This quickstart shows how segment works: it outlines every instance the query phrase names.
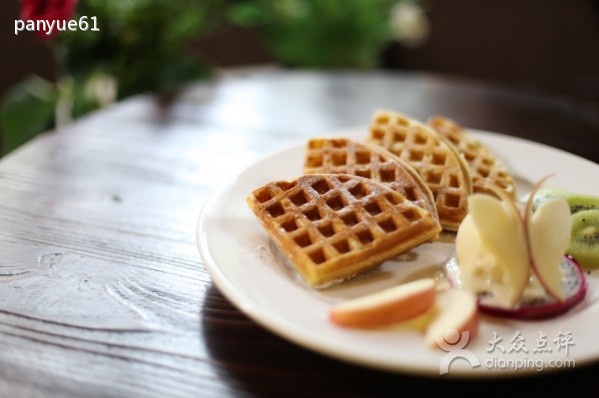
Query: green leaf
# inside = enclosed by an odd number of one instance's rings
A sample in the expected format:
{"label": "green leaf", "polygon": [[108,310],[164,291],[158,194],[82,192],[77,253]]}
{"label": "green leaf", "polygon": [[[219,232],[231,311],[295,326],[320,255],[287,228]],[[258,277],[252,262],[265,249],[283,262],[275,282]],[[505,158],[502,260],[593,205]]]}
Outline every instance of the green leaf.
{"label": "green leaf", "polygon": [[15,86],[5,95],[0,111],[2,126],[2,155],[8,153],[39,134],[53,128],[55,120],[55,106],[58,96],[57,88],[54,84],[35,75],[33,75]]}
{"label": "green leaf", "polygon": [[259,6],[254,4],[245,3],[241,3],[236,5],[232,5],[230,9],[228,14],[230,21],[234,24],[244,27],[251,27],[262,24],[267,18],[263,9]]}
{"label": "green leaf", "polygon": [[265,45],[276,59],[284,65],[297,67],[334,68],[347,67],[370,68],[378,66],[383,51],[394,39],[390,26],[391,9],[393,5],[403,0],[279,0],[275,1],[263,0],[246,0],[232,6],[230,13],[230,21],[234,24],[254,28],[260,35]]}

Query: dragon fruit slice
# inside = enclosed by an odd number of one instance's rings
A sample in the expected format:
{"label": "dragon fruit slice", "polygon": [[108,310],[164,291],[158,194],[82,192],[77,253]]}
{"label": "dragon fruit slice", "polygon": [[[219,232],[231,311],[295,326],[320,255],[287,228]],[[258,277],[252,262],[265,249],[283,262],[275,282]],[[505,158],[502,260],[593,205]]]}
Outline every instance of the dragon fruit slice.
{"label": "dragon fruit slice", "polygon": [[[488,292],[479,294],[478,306],[481,312],[485,314],[515,319],[521,319],[534,320],[551,318],[565,313],[584,300],[587,290],[587,281],[584,272],[576,260],[571,255],[565,255],[560,265],[564,271],[564,277],[562,281],[562,285],[566,294],[565,300],[559,301],[549,295],[529,297],[523,296],[513,309],[490,304],[487,299],[493,292]],[[459,266],[454,257],[445,264],[445,271],[449,284],[453,287],[461,287],[459,276]]]}

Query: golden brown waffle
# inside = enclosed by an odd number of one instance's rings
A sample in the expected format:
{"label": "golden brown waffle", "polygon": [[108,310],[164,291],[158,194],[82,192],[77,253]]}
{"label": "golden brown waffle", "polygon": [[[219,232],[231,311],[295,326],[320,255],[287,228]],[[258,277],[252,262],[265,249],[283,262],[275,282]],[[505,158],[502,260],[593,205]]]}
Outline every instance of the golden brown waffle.
{"label": "golden brown waffle", "polygon": [[441,225],[447,230],[456,231],[467,212],[467,198],[472,192],[472,182],[468,165],[454,146],[447,140],[424,123],[397,112],[386,110],[378,110],[373,116],[369,130],[368,142],[378,145],[409,163],[414,167],[430,189],[434,198]]}
{"label": "golden brown waffle", "polygon": [[246,199],[249,206],[274,242],[289,262],[310,286],[320,288],[332,285],[377,266],[401,253],[425,242],[435,240],[441,230],[439,223],[425,210],[406,199],[403,195],[374,180],[345,174],[313,174],[301,176],[294,180],[273,182],[256,189]]}
{"label": "golden brown waffle", "polygon": [[432,116],[427,120],[427,124],[454,144],[470,166],[471,173],[473,184],[473,191],[495,195],[492,187],[498,187],[506,192],[511,198],[515,199],[516,195],[516,188],[513,178],[508,170],[489,148],[483,145],[480,141],[468,134],[464,128],[454,120],[440,116]]}
{"label": "golden brown waffle", "polygon": [[432,193],[415,169],[409,164],[381,147],[341,137],[343,138],[314,138],[307,141],[304,165],[304,174],[346,174],[369,178],[384,183],[404,196],[409,200],[429,211],[434,218],[438,220],[438,215]]}

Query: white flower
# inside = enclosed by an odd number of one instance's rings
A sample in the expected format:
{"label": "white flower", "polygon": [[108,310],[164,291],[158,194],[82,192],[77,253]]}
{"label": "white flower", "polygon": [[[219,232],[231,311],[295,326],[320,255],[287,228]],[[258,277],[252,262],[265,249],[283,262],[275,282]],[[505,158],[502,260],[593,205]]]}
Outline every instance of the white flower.
{"label": "white flower", "polygon": [[118,81],[114,76],[104,73],[97,73],[86,83],[85,90],[86,98],[97,102],[102,107],[106,106],[116,101],[118,92]]}
{"label": "white flower", "polygon": [[395,38],[404,45],[410,47],[417,47],[423,44],[429,36],[430,28],[429,21],[422,8],[412,2],[399,2],[394,5],[391,10],[391,25]]}

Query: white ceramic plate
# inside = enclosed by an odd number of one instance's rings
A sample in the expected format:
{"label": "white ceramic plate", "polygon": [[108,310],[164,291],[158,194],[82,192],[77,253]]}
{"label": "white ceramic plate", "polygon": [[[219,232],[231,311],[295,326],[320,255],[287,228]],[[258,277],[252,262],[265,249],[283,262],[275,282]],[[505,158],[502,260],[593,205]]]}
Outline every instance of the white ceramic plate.
{"label": "white ceramic plate", "polygon": [[[220,291],[242,311],[265,327],[291,341],[307,348],[338,359],[373,368],[430,376],[440,376],[442,363],[449,364],[447,376],[465,377],[514,376],[528,373],[557,371],[580,366],[599,360],[599,340],[596,336],[599,325],[599,274],[588,274],[589,287],[586,300],[566,314],[554,319],[542,321],[520,321],[482,317],[478,336],[465,346],[465,351],[449,353],[440,349],[431,349],[425,345],[422,332],[413,324],[385,330],[367,331],[343,329],[334,325],[328,319],[329,308],[336,303],[419,277],[432,275],[454,251],[453,235],[443,235],[438,242],[425,244],[394,260],[384,264],[377,271],[327,290],[309,289],[285,264],[272,246],[266,233],[245,203],[246,195],[268,182],[295,178],[301,174],[305,146],[300,145],[267,157],[250,167],[216,191],[203,207],[198,221],[197,240],[201,258]],[[599,165],[559,150],[521,139],[477,130],[470,132],[487,145],[502,159],[517,181],[518,195],[526,194],[534,182],[551,173],[556,174],[544,184],[559,186],[579,192],[599,195]],[[361,135],[347,133],[342,136],[360,139]]]}

